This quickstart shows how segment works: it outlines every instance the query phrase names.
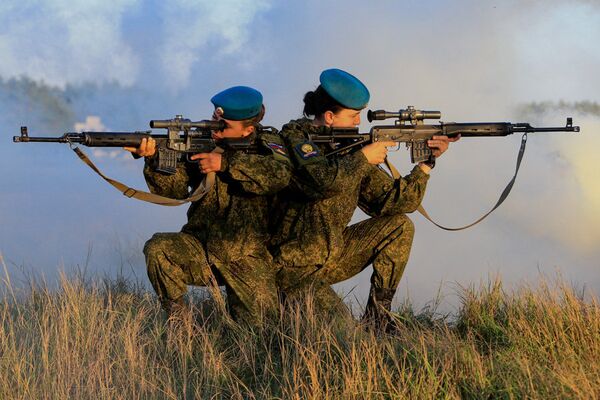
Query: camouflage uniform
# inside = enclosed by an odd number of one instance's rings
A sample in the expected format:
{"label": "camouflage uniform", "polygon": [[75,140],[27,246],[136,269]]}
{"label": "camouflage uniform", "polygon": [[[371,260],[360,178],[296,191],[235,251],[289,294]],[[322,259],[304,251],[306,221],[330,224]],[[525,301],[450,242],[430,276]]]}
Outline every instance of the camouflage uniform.
{"label": "camouflage uniform", "polygon": [[[415,227],[405,213],[414,212],[422,200],[429,176],[416,166],[408,176],[395,181],[379,167],[369,164],[361,151],[342,156],[324,157],[325,145],[320,147],[308,141],[306,133],[311,132],[315,133],[324,128],[313,126],[309,119],[300,119],[284,125],[281,132],[296,170],[290,186],[280,196],[279,210],[281,223],[275,230],[271,248],[275,261],[283,268],[278,275],[279,286],[288,295],[299,294],[309,286],[313,286],[321,306],[325,308],[341,307],[341,301],[329,285],[345,280],[357,274],[372,263],[373,270],[367,313],[377,311],[377,303],[388,310],[408,259]],[[347,227],[357,206],[372,218]]]}
{"label": "camouflage uniform", "polygon": [[[149,278],[161,302],[167,305],[180,299],[187,291],[187,285],[209,285],[213,276],[218,285],[225,285],[228,295],[228,303],[233,316],[255,322],[260,314],[260,307],[274,307],[277,302],[277,291],[272,257],[267,250],[269,202],[270,196],[287,185],[291,175],[291,164],[280,137],[276,132],[263,131],[254,137],[259,149],[257,155],[241,151],[225,151],[222,155],[221,171],[217,172],[214,187],[201,199],[192,203],[187,213],[188,221],[179,233],[156,233],[144,246]],[[180,163],[175,175],[165,175],[152,169],[151,160],[146,160],[144,175],[148,185],[153,193],[180,199],[188,196],[190,187],[195,189],[204,176],[196,164]]]}

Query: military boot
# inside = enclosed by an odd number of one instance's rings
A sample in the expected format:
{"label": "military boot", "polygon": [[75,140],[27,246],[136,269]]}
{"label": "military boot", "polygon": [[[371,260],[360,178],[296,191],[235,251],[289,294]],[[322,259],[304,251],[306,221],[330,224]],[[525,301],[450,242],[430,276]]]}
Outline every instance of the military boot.
{"label": "military boot", "polygon": [[391,314],[391,305],[396,289],[377,289],[371,288],[369,297],[362,320],[363,324],[379,333],[389,333],[394,331],[395,323]]}

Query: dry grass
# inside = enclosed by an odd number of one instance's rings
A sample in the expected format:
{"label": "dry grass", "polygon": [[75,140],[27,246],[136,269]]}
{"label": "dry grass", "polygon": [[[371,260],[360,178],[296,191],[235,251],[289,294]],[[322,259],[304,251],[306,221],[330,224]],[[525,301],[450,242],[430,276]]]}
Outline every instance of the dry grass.
{"label": "dry grass", "polygon": [[266,399],[396,399],[471,398],[475,399],[572,398],[591,399],[600,397],[600,309],[596,300],[582,301],[572,288],[560,282],[552,286],[544,283],[535,289],[524,287],[513,293],[505,293],[499,281],[490,283],[487,287],[463,289],[460,313],[454,320],[433,318],[433,313],[414,314],[408,307],[399,311],[400,328],[397,335],[379,337],[360,326],[328,316],[316,316],[309,300],[282,311],[279,319],[255,330],[234,324],[224,313],[222,301],[195,300],[193,314],[173,325],[167,323],[154,297],[149,293],[124,281],[91,283],[81,279],[63,278],[55,291],[34,283],[18,294],[6,275],[0,299],[0,398],[5,399],[183,399],[255,398]]}

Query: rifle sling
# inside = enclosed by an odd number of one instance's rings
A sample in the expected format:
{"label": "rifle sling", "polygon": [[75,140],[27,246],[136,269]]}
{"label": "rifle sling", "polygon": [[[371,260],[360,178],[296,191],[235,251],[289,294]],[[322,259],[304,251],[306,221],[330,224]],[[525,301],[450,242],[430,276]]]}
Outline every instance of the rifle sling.
{"label": "rifle sling", "polygon": [[[475,225],[482,221],[501,205],[508,196],[515,182],[525,150],[527,138],[527,133],[524,133],[522,137],[521,143],[517,159],[514,175],[504,189],[496,203],[490,211],[475,221],[463,227],[451,228],[443,226],[432,220],[422,205],[419,205],[417,211],[421,214],[428,220],[438,227],[448,231],[457,231],[466,229]],[[400,175],[398,171],[386,157],[385,162],[394,179],[399,179]]]}
{"label": "rifle sling", "polygon": [[[174,199],[139,190],[134,189],[120,182],[105,176],[94,164],[80,148],[76,147],[72,147],[73,150],[81,160],[106,181],[127,197],[132,198],[151,203],[166,206],[177,206],[199,200],[210,191],[215,181],[215,172],[208,173],[199,185],[190,196],[185,199]],[[212,152],[222,152],[223,150],[217,147]]]}

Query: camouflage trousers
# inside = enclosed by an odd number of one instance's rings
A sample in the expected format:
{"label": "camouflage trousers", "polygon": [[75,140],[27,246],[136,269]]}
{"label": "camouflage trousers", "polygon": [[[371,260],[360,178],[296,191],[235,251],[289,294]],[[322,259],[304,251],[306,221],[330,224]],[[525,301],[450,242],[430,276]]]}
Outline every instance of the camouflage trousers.
{"label": "camouflage trousers", "polygon": [[315,304],[323,310],[332,310],[348,312],[342,301],[330,285],[353,277],[372,264],[373,268],[367,310],[379,305],[388,310],[403,273],[409,257],[414,235],[414,224],[405,214],[371,218],[347,227],[344,231],[344,247],[338,259],[329,261],[324,266],[299,267],[283,267],[277,274],[278,285],[286,297],[304,296],[309,289],[313,292]]}
{"label": "camouflage trousers", "polygon": [[222,254],[213,254],[207,250],[205,245],[192,235],[182,232],[178,233],[156,233],[144,246],[148,277],[162,304],[166,305],[181,298],[187,291],[187,285],[200,286],[220,285],[226,287],[228,308],[235,320],[242,320],[252,324],[258,323],[266,313],[271,313],[276,309],[278,302],[277,288],[275,280],[275,269],[270,255],[266,249],[245,256]]}

